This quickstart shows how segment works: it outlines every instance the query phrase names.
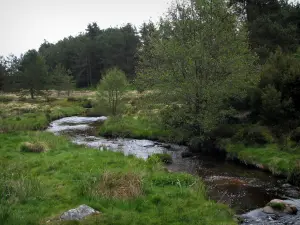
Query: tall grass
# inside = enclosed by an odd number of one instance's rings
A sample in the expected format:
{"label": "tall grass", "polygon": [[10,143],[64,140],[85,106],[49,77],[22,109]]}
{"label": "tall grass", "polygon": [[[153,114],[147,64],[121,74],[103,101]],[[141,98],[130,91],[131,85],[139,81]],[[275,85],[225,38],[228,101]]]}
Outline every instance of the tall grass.
{"label": "tall grass", "polygon": [[158,140],[166,142],[175,142],[180,143],[184,141],[184,137],[182,135],[178,135],[175,131],[169,130],[162,126],[159,120],[157,120],[145,117],[121,116],[111,117],[100,126],[99,131],[99,135],[109,137],[124,137],[140,139],[145,139]]}
{"label": "tall grass", "polygon": [[[0,185],[1,193],[5,193],[1,199],[0,210],[0,220],[2,225],[23,224],[44,224],[49,220],[48,224],[65,224],[55,219],[63,212],[82,204],[86,204],[100,211],[101,215],[85,219],[79,224],[127,225],[132,224],[137,225],[143,224],[147,225],[168,224],[230,225],[235,223],[232,218],[232,213],[227,206],[221,205],[211,201],[207,200],[204,187],[202,181],[190,175],[165,172],[163,166],[154,160],[145,161],[132,157],[127,157],[120,153],[90,149],[72,144],[62,137],[58,137],[45,132],[23,132],[11,134],[0,134],[0,158],[1,174]],[[21,142],[44,142],[50,150],[42,154],[34,154],[18,151]]]}
{"label": "tall grass", "polygon": [[51,103],[50,105],[45,103],[33,103],[35,104],[21,103],[19,102],[14,104],[3,106],[4,108],[3,112],[0,112],[0,132],[24,131],[29,130],[40,130],[44,129],[48,126],[50,121],[64,117],[82,114],[86,110],[79,104],[71,103],[64,100],[59,100]]}

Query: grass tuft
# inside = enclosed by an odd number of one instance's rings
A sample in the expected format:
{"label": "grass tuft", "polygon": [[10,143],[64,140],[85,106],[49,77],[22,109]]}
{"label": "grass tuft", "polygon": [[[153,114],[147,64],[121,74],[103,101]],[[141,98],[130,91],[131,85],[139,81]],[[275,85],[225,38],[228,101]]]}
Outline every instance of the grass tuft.
{"label": "grass tuft", "polygon": [[101,177],[100,179],[92,191],[93,195],[101,196],[107,198],[113,198],[122,199],[135,198],[142,195],[142,180],[140,175],[130,172],[124,174],[119,172],[120,173],[112,172],[105,172]]}
{"label": "grass tuft", "polygon": [[21,152],[27,152],[40,153],[48,151],[48,146],[44,143],[40,142],[32,143],[28,142],[24,142],[20,144],[20,148],[19,146]]}

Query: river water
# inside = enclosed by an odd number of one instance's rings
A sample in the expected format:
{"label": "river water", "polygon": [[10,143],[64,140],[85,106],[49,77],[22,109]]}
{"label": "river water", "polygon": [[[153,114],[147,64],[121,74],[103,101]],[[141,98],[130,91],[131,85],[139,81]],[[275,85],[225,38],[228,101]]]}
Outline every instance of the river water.
{"label": "river water", "polygon": [[77,144],[81,144],[101,150],[105,148],[115,151],[122,151],[126,155],[134,155],[143,159],[147,159],[149,155],[156,153],[167,153],[171,155],[173,159],[173,163],[168,166],[168,170],[176,172],[185,172],[199,176],[203,179],[207,186],[208,190],[208,197],[216,201],[227,204],[240,214],[247,212],[251,210],[265,206],[269,201],[275,198],[286,198],[286,193],[281,186],[286,182],[282,179],[273,177],[270,173],[265,172],[255,169],[251,169],[241,165],[219,159],[209,156],[200,155],[189,158],[182,158],[181,153],[187,151],[187,147],[170,144],[166,144],[148,140],[142,140],[118,138],[112,139],[95,136],[95,128],[108,118],[104,117],[69,117],[58,120],[52,122],[47,130],[57,135],[66,135],[70,137],[71,141]]}

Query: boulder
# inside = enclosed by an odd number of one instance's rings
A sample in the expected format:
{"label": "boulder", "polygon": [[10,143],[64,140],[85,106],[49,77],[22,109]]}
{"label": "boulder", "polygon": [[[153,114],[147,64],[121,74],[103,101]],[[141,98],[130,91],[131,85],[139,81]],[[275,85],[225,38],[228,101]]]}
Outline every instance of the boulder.
{"label": "boulder", "polygon": [[69,220],[81,220],[88,216],[93,215],[101,213],[100,212],[86,205],[80,205],[79,207],[72,209],[69,210],[63,213],[60,217],[60,219],[64,221]]}
{"label": "boulder", "polygon": [[277,212],[270,206],[266,206],[263,208],[263,212],[269,214],[274,214]]}
{"label": "boulder", "polygon": [[266,213],[270,213],[274,214],[278,213],[295,214],[296,214],[298,210],[296,206],[291,204],[289,204],[282,200],[278,199],[273,199],[273,200],[269,202],[265,208],[262,210]]}

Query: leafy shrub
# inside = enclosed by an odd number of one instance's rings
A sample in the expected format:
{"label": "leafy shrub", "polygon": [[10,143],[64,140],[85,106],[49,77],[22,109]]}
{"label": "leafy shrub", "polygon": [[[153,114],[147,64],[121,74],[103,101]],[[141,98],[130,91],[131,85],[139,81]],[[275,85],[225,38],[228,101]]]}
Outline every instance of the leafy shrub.
{"label": "leafy shrub", "polygon": [[166,164],[171,164],[173,160],[172,161],[172,156],[168,154],[164,153],[165,154],[161,154],[157,153],[159,154],[154,154],[149,157],[151,158],[155,157],[159,159],[159,161],[160,161]]}
{"label": "leafy shrub", "polygon": [[238,142],[242,142],[246,145],[253,145],[255,144],[262,145],[273,142],[273,138],[272,135],[268,129],[268,128],[262,126],[254,125],[242,129],[239,131],[237,133],[233,138],[233,140]]}
{"label": "leafy shrub", "polygon": [[68,96],[67,101],[72,102],[79,102],[81,99],[73,97],[69,97]]}
{"label": "leafy shrub", "polygon": [[190,151],[193,152],[200,152],[202,147],[203,142],[203,140],[204,142],[203,137],[195,136],[197,137],[192,137],[189,142],[188,144],[189,148]]}
{"label": "leafy shrub", "polygon": [[85,108],[92,108],[93,106],[92,101],[89,99],[83,99],[81,103],[82,107]]}
{"label": "leafy shrub", "polygon": [[20,147],[20,151],[23,152],[32,152],[37,153],[46,152],[48,149],[45,143],[40,142],[32,143],[28,142],[24,142],[22,143],[21,143]]}
{"label": "leafy shrub", "polygon": [[294,130],[292,132],[290,137],[292,141],[299,142],[300,140],[300,127],[299,127]]}
{"label": "leafy shrub", "polygon": [[230,138],[234,136],[237,132],[240,126],[239,125],[227,124],[223,124],[219,126],[213,131],[212,130],[211,136],[215,138]]}

